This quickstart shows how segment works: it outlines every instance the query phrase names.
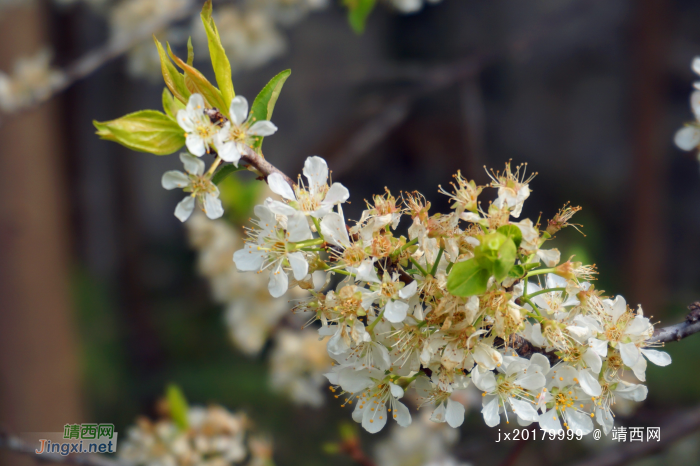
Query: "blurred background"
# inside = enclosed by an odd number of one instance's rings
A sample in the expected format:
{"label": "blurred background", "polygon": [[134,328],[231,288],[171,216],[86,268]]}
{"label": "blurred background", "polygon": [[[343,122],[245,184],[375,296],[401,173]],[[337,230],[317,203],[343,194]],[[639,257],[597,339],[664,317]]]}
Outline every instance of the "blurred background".
{"label": "blurred background", "polygon": [[[294,178],[308,155],[321,155],[352,195],[345,216],[357,219],[371,194],[418,190],[426,195],[436,211],[450,208],[436,186],[448,184],[456,170],[484,185],[488,180],[483,166],[500,170],[508,159],[537,173],[523,217],[549,219],[566,201],[584,208],[575,218],[585,236],[569,228],[555,240],[562,256],[597,264],[601,275],[596,287],[623,296],[665,325],[682,321],[688,304],[700,298],[700,170],[694,153],[681,152],[673,146],[673,132],[691,118],[692,58],[700,53],[700,3],[690,0],[443,0],[437,3],[379,2],[362,35],[353,33],[340,2],[263,0],[250,2],[214,0],[215,19],[234,64],[236,92],[251,100],[278,71],[292,69],[272,119],[280,130],[265,142],[265,157]],[[161,189],[162,172],[181,168],[177,157],[139,154],[95,137],[92,120],[105,121],[143,108],[160,108],[163,85],[152,40],[138,41],[155,32],[183,57],[187,36],[193,35],[196,64],[211,76],[203,33],[197,25],[200,0],[0,1],[0,70],[18,78],[9,92],[0,88],[0,291],[0,429],[12,432],[60,431],[64,423],[113,422],[121,433],[140,415],[151,415],[168,382],[180,385],[192,404],[218,403],[246,414],[273,439],[276,464],[357,464],[345,456],[329,456],[322,445],[339,440],[339,424],[351,418],[327,392],[302,406],[270,384],[270,356],[276,345],[264,337],[251,349],[231,341],[231,296],[218,300],[202,270],[202,249],[172,213],[181,195]],[[610,446],[602,441],[493,444],[498,430],[485,427],[475,404],[451,449],[455,459],[474,464],[572,464]],[[661,426],[661,439],[667,420],[700,404],[697,354],[700,336],[667,346],[674,362],[669,368],[648,367],[649,399],[616,423],[631,426]],[[700,436],[692,433],[635,464],[700,464]],[[375,445],[393,435],[387,430],[375,436],[360,434],[364,450],[382,465],[392,461]],[[231,199],[236,235],[257,193]],[[34,77],[50,90],[38,100],[12,101]],[[284,308],[262,334],[297,325]],[[19,71],[17,59],[33,59],[38,70]],[[3,464],[32,464],[31,460],[3,454]],[[42,62],[64,72],[51,75]],[[240,192],[250,188],[244,175]]]}

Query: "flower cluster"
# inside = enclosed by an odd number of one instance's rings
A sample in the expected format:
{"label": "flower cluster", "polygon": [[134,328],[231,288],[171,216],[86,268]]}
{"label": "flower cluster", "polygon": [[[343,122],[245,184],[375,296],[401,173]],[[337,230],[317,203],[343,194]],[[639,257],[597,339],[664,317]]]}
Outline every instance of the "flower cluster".
{"label": "flower cluster", "polygon": [[[296,287],[311,294],[295,306],[295,311],[309,315],[335,364],[326,375],[335,397],[353,409],[352,418],[372,434],[381,430],[390,418],[404,428],[412,423],[412,414],[403,401],[407,390],[419,394],[421,408],[432,408],[430,420],[458,428],[464,421],[466,409],[459,396],[470,384],[481,392],[483,420],[491,427],[514,418],[522,425],[536,423],[549,432],[566,428],[582,434],[591,433],[595,420],[607,433],[614,425],[613,408],[617,398],[639,402],[646,398],[645,375],[647,360],[661,366],[671,363],[669,355],[653,348],[653,325],[640,309],[631,309],[622,296],[606,297],[590,283],[596,273],[595,267],[562,258],[549,244],[569,223],[579,208],[565,205],[546,225],[521,217],[534,175],[528,175],[526,165],[513,168],[509,162],[501,172],[490,171],[491,182],[483,187],[457,173],[450,188],[439,188],[451,203],[450,213],[432,213],[431,204],[420,192],[394,196],[389,190],[370,199],[359,220],[348,225],[342,207],[351,195],[345,186],[331,180],[328,166],[320,156],[309,157],[296,183],[283,175],[261,156],[262,139],[277,130],[269,120],[288,71],[277,74],[255,99],[250,118],[246,99],[235,95],[226,64],[216,53],[219,34],[211,27],[206,31],[213,44],[214,69],[221,91],[175,56],[171,57],[202,90],[203,95],[189,92],[181,74],[170,71],[172,63],[164,61],[164,74],[171,94],[164,93],[165,114],[146,110],[109,122],[94,122],[100,136],[143,151],[166,154],[186,146],[190,153],[180,156],[187,172],[167,172],[163,179],[164,188],[183,188],[188,194],[175,211],[183,222],[191,213],[198,198],[209,219],[223,216],[217,181],[240,167],[256,171],[274,193],[256,207],[243,246],[232,254],[236,270],[264,278],[270,296],[277,299]],[[494,200],[485,206],[479,198],[489,188]],[[201,158],[207,153],[216,157],[207,171]],[[209,25],[210,3],[203,10],[203,22]]]}
{"label": "flower cluster", "polygon": [[220,406],[192,407],[187,410],[187,427],[178,426],[173,420],[166,418],[156,421],[143,418],[138,419],[136,425],[129,428],[126,439],[119,449],[119,458],[137,466],[187,466],[191,465],[212,466],[244,465],[251,466],[262,466],[271,464],[271,443],[264,438],[251,436],[249,432],[251,424],[245,414],[234,414]]}
{"label": "flower cluster", "polygon": [[[195,199],[199,200],[203,210],[210,219],[220,218],[224,213],[219,196],[219,190],[211,179],[220,162],[231,162],[237,167],[243,152],[251,149],[256,137],[262,137],[274,134],[278,128],[269,121],[252,121],[248,116],[248,101],[242,96],[233,97],[229,111],[232,118],[224,122],[212,120],[206,111],[204,99],[200,94],[192,94],[186,107],[177,112],[177,122],[186,133],[186,146],[189,152],[180,154],[180,158],[187,173],[175,170],[166,172],[162,179],[162,185],[166,189],[182,188],[188,195],[176,207],[175,216],[183,222],[189,218],[195,208]],[[217,150],[219,158],[205,174],[205,163],[197,158]]]}
{"label": "flower cluster", "polygon": [[[268,198],[254,209],[258,218],[243,247],[232,256],[239,270],[269,273],[268,291],[275,297],[295,285],[312,290],[311,273],[321,271],[344,278],[326,293],[312,291],[312,297],[296,306],[299,312],[311,312],[320,323],[320,337],[329,337],[328,353],[337,363],[327,376],[336,395],[355,408],[352,417],[370,432],[378,432],[391,417],[404,426],[411,424],[411,413],[400,400],[411,386],[422,396],[422,405],[435,407],[431,419],[457,427],[463,423],[465,407],[451,396],[471,383],[483,393],[483,417],[489,427],[514,417],[524,426],[537,421],[543,429],[558,431],[564,427],[586,434],[593,430],[593,418],[608,432],[612,427],[615,396],[640,401],[646,397],[646,387],[626,380],[627,372],[644,382],[647,359],[660,366],[671,363],[668,354],[649,348],[653,327],[640,308],[632,311],[621,296],[607,300],[590,282],[596,269],[569,260],[561,264],[559,250],[544,247],[579,208],[564,207],[543,229],[528,219],[519,220],[532,176],[526,176],[525,166],[492,173],[490,186],[479,186],[457,174],[451,190],[440,189],[450,197],[453,211],[448,214],[430,214],[430,204],[417,192],[398,199],[389,192],[374,197],[356,224],[347,228],[341,205],[350,197],[344,185],[329,182],[327,164],[319,157],[309,157],[304,166],[305,179],[290,187],[279,174],[267,177],[271,188],[281,199]],[[496,188],[497,198],[483,211],[477,199],[487,187]],[[541,351],[528,359],[517,354],[523,339]],[[395,233],[404,217],[409,217],[408,238]]]}

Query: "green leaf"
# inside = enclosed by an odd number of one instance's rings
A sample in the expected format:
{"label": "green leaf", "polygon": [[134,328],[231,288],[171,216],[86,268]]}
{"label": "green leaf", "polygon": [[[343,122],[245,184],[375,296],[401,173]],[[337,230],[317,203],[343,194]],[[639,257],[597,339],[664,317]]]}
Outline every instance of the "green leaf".
{"label": "green leaf", "polygon": [[185,105],[181,102],[173,97],[167,87],[163,89],[162,100],[163,108],[167,115],[171,117],[174,120],[176,120],[177,114],[180,109],[184,109]]}
{"label": "green leaf", "polygon": [[157,155],[165,155],[173,153],[185,145],[184,132],[174,120],[163,113],[153,110],[145,110],[133,113],[111,121],[103,122],[92,122],[98,130],[97,134],[103,139],[117,142],[133,150],[150,153]]}
{"label": "green leaf", "polygon": [[[271,79],[268,83],[260,92],[256,97],[251,108],[251,117],[256,121],[271,120],[274,108],[284,84],[291,73],[289,69],[281,72]],[[263,138],[257,137],[253,147],[257,150],[261,147]]]}
{"label": "green leaf", "polygon": [[354,31],[359,34],[363,33],[365,29],[367,19],[374,8],[377,0],[346,0],[346,4],[348,8],[348,21]]}
{"label": "green leaf", "polygon": [[481,244],[475,251],[475,260],[486,270],[500,282],[506,277],[508,273],[515,263],[516,257],[517,249],[513,240],[502,233],[497,231],[480,237]]}
{"label": "green leaf", "polygon": [[498,251],[498,258],[494,264],[493,275],[499,282],[506,278],[509,272],[514,266],[516,258],[517,249],[513,240],[509,238],[501,245]]}
{"label": "green leaf", "polygon": [[522,233],[520,229],[515,225],[510,224],[508,225],[504,225],[500,227],[497,231],[507,237],[513,240],[515,244],[516,248],[519,248],[522,241]]}
{"label": "green leaf", "polygon": [[447,289],[452,295],[466,297],[485,293],[490,275],[490,273],[482,267],[476,259],[471,259],[466,261],[457,263],[453,266],[447,280]]}
{"label": "green leaf", "polygon": [[207,36],[210,55],[216,78],[216,80],[226,105],[226,112],[228,112],[228,108],[235,95],[231,74],[231,66],[223,48],[217,28],[212,17],[212,2],[209,0],[204,5],[200,14]]}
{"label": "green leaf", "polygon": [[162,73],[167,87],[178,100],[186,104],[191,93],[186,87],[184,77],[175,67],[163,48],[161,44],[154,35],[153,37],[159,53]]}
{"label": "green leaf", "polygon": [[184,71],[185,75],[184,82],[189,92],[201,94],[205,101],[207,106],[217,108],[223,114],[228,117],[229,108],[225,103],[220,91],[209,82],[203,74],[193,67],[189,65],[173,54],[169,44],[167,44],[169,55],[175,63]]}
{"label": "green leaf", "polygon": [[167,387],[166,396],[171,417],[176,426],[181,430],[187,430],[188,426],[188,403],[181,389],[176,384],[171,384]]}
{"label": "green leaf", "polygon": [[509,239],[504,235],[498,232],[494,232],[485,235],[479,238],[481,243],[480,246],[475,249],[475,257],[482,267],[488,270],[493,274],[494,272],[495,263],[498,259],[498,252],[502,245]]}
{"label": "green leaf", "polygon": [[187,57],[187,63],[189,66],[193,66],[194,56],[194,52],[192,42],[192,38],[190,37],[188,38],[187,47],[188,54]]}
{"label": "green leaf", "polygon": [[233,173],[244,169],[246,168],[242,166],[238,167],[232,164],[228,165],[225,165],[215,172],[211,179],[212,182],[217,185],[222,181],[228,176]]}
{"label": "green leaf", "polygon": [[519,264],[520,265],[514,265],[508,273],[508,277],[515,278],[520,278],[525,274],[525,270],[523,266]]}

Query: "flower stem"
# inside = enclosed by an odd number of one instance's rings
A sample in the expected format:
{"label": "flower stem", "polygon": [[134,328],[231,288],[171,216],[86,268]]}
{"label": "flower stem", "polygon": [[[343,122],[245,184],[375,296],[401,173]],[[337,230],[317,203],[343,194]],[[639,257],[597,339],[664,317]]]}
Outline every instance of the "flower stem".
{"label": "flower stem", "polygon": [[428,272],[419,264],[417,262],[414,258],[410,257],[410,261],[415,265],[422,274],[423,276],[427,276],[428,274]]}
{"label": "flower stem", "polygon": [[321,239],[325,239],[324,238],[321,232],[321,229],[319,221],[316,217],[311,217],[317,232],[317,233]]}
{"label": "flower stem", "polygon": [[553,267],[551,268],[547,268],[539,269],[529,272],[528,273],[525,277],[526,278],[536,275],[544,274],[549,273],[554,273],[557,269]]}
{"label": "flower stem", "polygon": [[430,272],[430,275],[435,276],[438,266],[443,254],[444,250],[445,249],[441,247],[439,250],[437,257]]}
{"label": "flower stem", "polygon": [[290,244],[293,245],[294,249],[300,249],[308,247],[310,247],[318,245],[325,243],[324,242],[323,238],[315,238]]}
{"label": "flower stem", "polygon": [[526,303],[530,305],[539,317],[541,319],[542,317],[538,307],[528,298],[529,297],[524,296],[522,298]]}
{"label": "flower stem", "polygon": [[376,318],[367,328],[367,332],[372,333],[373,335],[373,330],[374,328],[377,324],[383,317],[384,311],[385,313],[385,307]]}
{"label": "flower stem", "polygon": [[539,295],[546,293],[558,291],[566,291],[566,288],[562,287],[561,287],[556,288],[544,289],[541,290],[528,295],[526,294],[523,295],[523,299],[527,299],[528,301],[532,298]]}
{"label": "flower stem", "polygon": [[209,169],[206,173],[206,177],[210,178],[213,174],[216,169],[220,164],[222,160],[218,155],[216,159],[214,162],[213,162]]}
{"label": "flower stem", "polygon": [[407,249],[409,247],[416,244],[418,240],[418,238],[414,238],[414,239],[408,242],[399,248],[398,253],[400,253]]}

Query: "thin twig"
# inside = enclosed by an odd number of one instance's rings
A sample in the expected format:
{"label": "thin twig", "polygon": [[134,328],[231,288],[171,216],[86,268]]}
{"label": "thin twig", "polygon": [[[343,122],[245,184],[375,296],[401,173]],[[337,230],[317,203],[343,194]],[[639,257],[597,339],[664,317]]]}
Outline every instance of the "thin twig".
{"label": "thin twig", "polygon": [[700,429],[700,407],[697,407],[692,410],[681,415],[671,417],[660,429],[660,438],[658,442],[654,440],[636,443],[627,443],[620,447],[612,447],[602,451],[601,453],[593,457],[578,463],[574,466],[618,466],[630,463],[634,460],[664,450],[680,439],[695,432]]}
{"label": "thin twig", "polygon": [[546,15],[539,23],[503,46],[484,50],[450,63],[424,68],[413,65],[399,66],[378,72],[378,78],[413,81],[416,85],[387,104],[382,111],[371,118],[349,137],[341,149],[327,158],[334,163],[334,175],[339,176],[350,168],[359,160],[366,156],[394,130],[407,120],[411,113],[412,106],[420,99],[430,94],[456,85],[466,80],[475,79],[487,67],[495,63],[500,58],[525,53],[550,33],[552,24],[559,26],[569,18],[577,18],[581,12],[602,0],[590,0],[576,3],[573,8],[564,8],[550,15]]}
{"label": "thin twig", "polygon": [[62,73],[62,82],[55,86],[49,94],[14,112],[5,112],[5,115],[13,114],[30,110],[50,99],[91,74],[108,63],[118,58],[140,43],[151,38],[156,33],[167,28],[171,24],[187,18],[195,13],[200,7],[200,2],[193,2],[145,23],[132,33],[119,35],[111,38],[105,44],[90,51],[67,66]]}
{"label": "thin twig", "polygon": [[64,455],[53,453],[36,454],[35,448],[29,445],[19,437],[5,433],[0,433],[0,449],[7,450],[21,454],[30,455],[35,458],[37,462],[56,463],[60,463],[69,465],[88,466],[133,466],[131,463],[110,459],[104,456],[93,454]]}

